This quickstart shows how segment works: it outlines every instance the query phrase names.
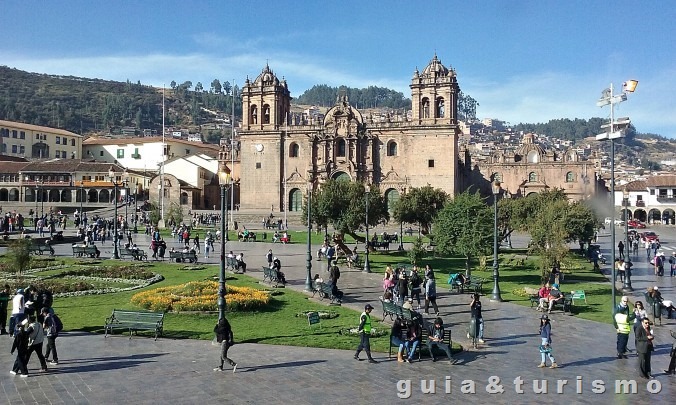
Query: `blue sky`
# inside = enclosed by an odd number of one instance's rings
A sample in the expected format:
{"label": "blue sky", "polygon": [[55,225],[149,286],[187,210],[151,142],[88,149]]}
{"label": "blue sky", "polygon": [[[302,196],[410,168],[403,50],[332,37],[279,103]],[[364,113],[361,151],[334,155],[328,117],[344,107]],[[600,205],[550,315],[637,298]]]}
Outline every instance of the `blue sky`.
{"label": "blue sky", "polygon": [[246,77],[255,78],[267,62],[278,76],[286,78],[293,97],[316,84],[357,87],[376,85],[395,89],[410,97],[409,83],[415,68],[422,70],[436,53],[445,65],[455,68],[461,89],[479,102],[477,114],[479,118],[496,118],[512,123],[545,121],[556,118],[586,118],[609,115],[609,109],[594,106],[602,91],[612,82],[618,89],[627,78],[639,80],[638,90],[616,109],[617,116],[629,116],[640,132],[652,132],[676,138],[676,8],[672,2],[612,1],[348,1],[123,1],[0,1],[0,64],[33,72],[137,82],[168,87],[171,81],[201,83],[208,89],[214,78],[242,85]]}

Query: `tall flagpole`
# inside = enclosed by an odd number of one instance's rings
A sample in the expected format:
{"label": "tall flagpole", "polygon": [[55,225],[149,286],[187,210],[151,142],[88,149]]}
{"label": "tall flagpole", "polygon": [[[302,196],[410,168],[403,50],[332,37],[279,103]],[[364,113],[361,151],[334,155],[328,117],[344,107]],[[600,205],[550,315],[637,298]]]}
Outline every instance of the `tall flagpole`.
{"label": "tall flagpole", "polygon": [[[284,194],[283,199],[284,221],[284,226],[286,230],[288,227],[287,217],[288,205],[288,199],[287,176],[287,162],[290,151],[289,149],[285,155],[284,153],[284,165],[283,169],[284,173]],[[288,110],[285,114],[285,134],[284,145],[288,150]]]}
{"label": "tall flagpole", "polygon": [[162,159],[160,169],[160,185],[159,189],[160,193],[160,219],[158,222],[158,227],[164,228],[164,177],[164,163],[166,151],[165,136],[165,86],[163,83],[162,104]]}
{"label": "tall flagpole", "polygon": [[[233,78],[232,91],[232,103],[231,126],[231,170],[234,174],[235,150],[235,82]],[[230,175],[230,192],[231,204],[230,206],[231,210],[231,214],[232,228],[234,228],[234,193],[234,176]]]}

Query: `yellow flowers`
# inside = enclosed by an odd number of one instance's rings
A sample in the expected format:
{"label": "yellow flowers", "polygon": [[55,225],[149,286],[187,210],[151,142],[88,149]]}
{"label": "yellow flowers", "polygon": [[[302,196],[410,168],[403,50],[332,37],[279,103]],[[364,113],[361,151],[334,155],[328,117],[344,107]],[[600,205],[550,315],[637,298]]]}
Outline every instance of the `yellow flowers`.
{"label": "yellow flowers", "polygon": [[[177,312],[188,311],[217,311],[218,293],[218,283],[213,281],[197,281],[180,285],[158,288],[138,293],[131,297],[131,303],[153,311],[173,311]],[[250,310],[259,308],[269,304],[270,296],[268,292],[247,287],[226,286],[226,300],[227,310]]]}

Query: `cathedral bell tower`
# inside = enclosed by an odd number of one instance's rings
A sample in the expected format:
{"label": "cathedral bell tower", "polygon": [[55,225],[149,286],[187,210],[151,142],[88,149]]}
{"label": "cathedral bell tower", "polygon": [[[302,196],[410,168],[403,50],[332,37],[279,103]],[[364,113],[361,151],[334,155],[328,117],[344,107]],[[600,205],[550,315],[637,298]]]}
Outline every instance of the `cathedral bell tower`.
{"label": "cathedral bell tower", "polygon": [[243,130],[276,130],[284,126],[290,110],[290,102],[291,98],[285,79],[279,80],[267,64],[260,74],[252,83],[247,78],[242,89],[242,107],[243,111],[242,126]]}
{"label": "cathedral bell tower", "polygon": [[412,120],[415,125],[429,125],[440,124],[457,125],[457,111],[458,95],[460,91],[455,71],[444,66],[435,54],[433,58],[421,74],[416,68],[410,87],[412,92]]}

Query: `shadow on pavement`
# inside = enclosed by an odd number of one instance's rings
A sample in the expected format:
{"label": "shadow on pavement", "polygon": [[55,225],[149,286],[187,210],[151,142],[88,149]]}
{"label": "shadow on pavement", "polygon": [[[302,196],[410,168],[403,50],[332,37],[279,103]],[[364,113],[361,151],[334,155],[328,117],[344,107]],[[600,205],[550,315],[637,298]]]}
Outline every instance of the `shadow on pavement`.
{"label": "shadow on pavement", "polygon": [[[244,372],[253,372],[258,370],[269,369],[283,368],[292,367],[297,367],[315,364],[321,363],[325,363],[327,360],[313,360],[311,361],[297,361],[285,363],[281,363],[264,365],[245,368],[241,369],[243,373]],[[240,368],[238,365],[238,371]]]}

